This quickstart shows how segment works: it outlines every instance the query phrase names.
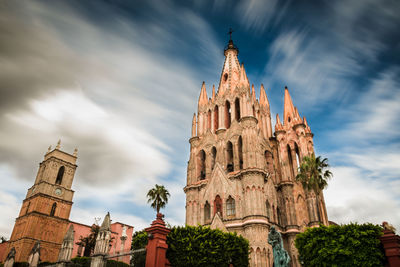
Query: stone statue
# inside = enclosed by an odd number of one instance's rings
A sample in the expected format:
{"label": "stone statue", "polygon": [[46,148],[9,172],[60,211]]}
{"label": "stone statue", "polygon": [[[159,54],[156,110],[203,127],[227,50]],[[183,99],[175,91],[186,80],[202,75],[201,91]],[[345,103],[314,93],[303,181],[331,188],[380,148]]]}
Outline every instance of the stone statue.
{"label": "stone statue", "polygon": [[12,267],[14,263],[15,259],[16,249],[13,247],[8,254],[5,261],[4,266],[5,267]]}
{"label": "stone statue", "polygon": [[271,226],[271,229],[268,236],[268,243],[272,246],[273,250],[273,253],[274,267],[289,267],[290,257],[288,253],[284,248],[283,245],[283,241],[280,233],[276,230],[274,226]]}
{"label": "stone statue", "polygon": [[37,267],[40,260],[40,241],[36,241],[36,242],[32,249],[28,259],[29,267]]}

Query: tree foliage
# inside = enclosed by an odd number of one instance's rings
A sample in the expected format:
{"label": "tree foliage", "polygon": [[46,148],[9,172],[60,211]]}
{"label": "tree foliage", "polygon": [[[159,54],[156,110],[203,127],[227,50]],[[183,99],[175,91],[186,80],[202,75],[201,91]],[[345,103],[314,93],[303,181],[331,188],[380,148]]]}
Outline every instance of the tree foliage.
{"label": "tree foliage", "polygon": [[167,238],[168,249],[167,252],[167,256],[172,266],[178,267],[217,266],[227,266],[231,263],[236,267],[248,266],[249,259],[249,242],[241,236],[239,236],[235,233],[225,233],[220,230],[213,230],[208,227],[198,226],[196,227],[190,226],[184,227],[173,227]]}
{"label": "tree foliage", "polygon": [[364,267],[373,266],[383,266],[384,255],[379,238],[382,234],[382,227],[368,223],[360,225],[354,223],[347,225],[335,225],[327,226],[321,225],[315,228],[308,228],[305,232],[301,233],[296,236],[295,245],[298,250],[300,260],[306,266],[312,267],[315,266],[331,266],[335,267],[360,266]]}
{"label": "tree foliage", "polygon": [[323,189],[327,187],[327,181],[332,177],[332,173],[327,169],[329,166],[327,158],[321,159],[320,155],[316,158],[314,153],[309,156],[305,156],[302,161],[300,165],[298,175],[296,176],[296,180],[302,183],[303,187],[309,190],[314,190],[316,194],[319,194]]}
{"label": "tree foliage", "polygon": [[87,236],[86,237],[80,236],[79,241],[75,243],[85,248],[83,257],[90,257],[91,254],[94,250],[97,236],[100,228],[98,225],[94,224],[93,224],[90,231],[90,234]]}
{"label": "tree foliage", "polygon": [[[147,231],[144,230],[140,231],[136,231],[133,236],[132,238],[132,242],[131,249],[134,250],[141,249],[146,247],[148,242],[148,236]],[[146,258],[146,254],[145,252],[143,253],[136,253],[133,255],[131,263],[136,267],[144,267],[145,265]]]}
{"label": "tree foliage", "polygon": [[156,184],[154,188],[149,190],[147,194],[148,202],[149,203],[151,203],[151,207],[154,208],[159,214],[160,208],[164,208],[167,203],[168,203],[168,199],[170,195],[167,189],[162,185],[160,185]]}

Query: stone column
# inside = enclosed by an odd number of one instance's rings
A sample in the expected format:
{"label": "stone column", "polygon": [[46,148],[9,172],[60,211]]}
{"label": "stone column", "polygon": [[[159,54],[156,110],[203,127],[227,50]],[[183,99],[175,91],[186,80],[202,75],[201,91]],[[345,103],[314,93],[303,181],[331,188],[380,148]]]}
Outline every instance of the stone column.
{"label": "stone column", "polygon": [[396,235],[393,231],[386,229],[382,232],[384,233],[382,237],[380,237],[381,242],[385,251],[385,255],[387,259],[388,265],[386,266],[391,267],[400,266],[400,236]]}
{"label": "stone column", "polygon": [[146,249],[146,267],[165,267],[168,262],[166,257],[166,253],[168,246],[166,243],[167,236],[170,231],[165,225],[165,223],[163,220],[163,215],[158,212],[156,220],[153,221],[150,227],[144,230],[150,235]]}

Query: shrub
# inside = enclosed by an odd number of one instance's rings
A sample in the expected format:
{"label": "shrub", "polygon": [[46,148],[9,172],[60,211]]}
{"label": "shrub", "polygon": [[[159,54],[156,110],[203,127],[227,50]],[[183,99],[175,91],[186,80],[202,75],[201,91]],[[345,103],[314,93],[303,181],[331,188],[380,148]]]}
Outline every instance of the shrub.
{"label": "shrub", "polygon": [[91,258],[89,257],[74,257],[76,258],[72,258],[71,260],[74,264],[79,265],[83,267],[90,267],[91,262]]}
{"label": "shrub", "polygon": [[41,262],[37,265],[40,267],[43,267],[49,265],[51,265],[56,264],[51,262],[45,261],[45,262]]}
{"label": "shrub", "polygon": [[124,263],[124,262],[112,260],[107,260],[106,265],[106,267],[129,267],[129,264]]}
{"label": "shrub", "polygon": [[382,227],[368,223],[360,225],[352,223],[348,225],[335,225],[327,226],[321,225],[315,228],[309,228],[303,233],[296,235],[295,245],[299,252],[299,259],[303,262],[304,266],[338,266],[342,267],[351,266],[361,266],[365,267],[372,266],[383,266],[384,255],[382,249],[379,238],[382,234]]}
{"label": "shrub", "polygon": [[187,266],[195,267],[200,266],[228,266],[230,262],[236,267],[248,266],[249,256],[249,244],[246,239],[234,233],[225,233],[220,230],[213,230],[208,227],[198,226],[199,227],[187,226],[185,227],[173,227],[167,238],[168,249],[167,252],[167,256],[172,266],[176,267]]}

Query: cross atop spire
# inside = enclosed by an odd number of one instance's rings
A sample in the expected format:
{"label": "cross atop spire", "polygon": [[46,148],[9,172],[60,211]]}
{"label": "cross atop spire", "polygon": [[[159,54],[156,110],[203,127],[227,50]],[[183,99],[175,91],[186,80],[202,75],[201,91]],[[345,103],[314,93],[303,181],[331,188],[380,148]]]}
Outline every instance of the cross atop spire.
{"label": "cross atop spire", "polygon": [[230,39],[228,40],[232,41],[232,33],[235,31],[231,28],[229,28],[229,32],[228,33],[230,37]]}

